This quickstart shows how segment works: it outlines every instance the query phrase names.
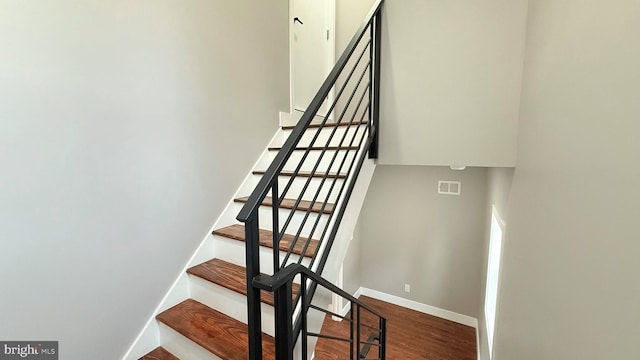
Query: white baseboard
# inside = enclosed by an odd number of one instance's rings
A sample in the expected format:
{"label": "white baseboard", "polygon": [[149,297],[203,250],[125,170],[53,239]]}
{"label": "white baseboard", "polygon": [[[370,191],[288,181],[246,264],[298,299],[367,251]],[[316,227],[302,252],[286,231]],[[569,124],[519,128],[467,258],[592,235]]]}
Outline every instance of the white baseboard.
{"label": "white baseboard", "polygon": [[362,295],[362,292],[364,288],[362,287],[360,287],[355,293],[353,296],[357,299],[358,298]]}
{"label": "white baseboard", "polygon": [[436,307],[411,300],[388,294],[372,289],[361,287],[356,293],[357,297],[361,295],[367,296],[379,300],[434,316],[475,328],[477,335],[478,320],[472,317]]}

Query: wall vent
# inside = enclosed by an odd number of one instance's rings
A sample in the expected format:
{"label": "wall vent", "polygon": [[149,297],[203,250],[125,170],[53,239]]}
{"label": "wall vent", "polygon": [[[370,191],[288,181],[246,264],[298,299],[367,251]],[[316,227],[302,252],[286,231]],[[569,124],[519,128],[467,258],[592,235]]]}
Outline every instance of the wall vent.
{"label": "wall vent", "polygon": [[461,182],[459,181],[439,181],[438,184],[438,194],[453,195],[460,195],[461,191]]}

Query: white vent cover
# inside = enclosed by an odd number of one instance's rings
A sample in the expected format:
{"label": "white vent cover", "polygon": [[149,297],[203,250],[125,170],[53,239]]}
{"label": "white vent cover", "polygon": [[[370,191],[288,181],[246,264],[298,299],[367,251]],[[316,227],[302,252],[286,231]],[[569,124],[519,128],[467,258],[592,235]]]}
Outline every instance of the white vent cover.
{"label": "white vent cover", "polygon": [[459,181],[439,181],[438,184],[438,194],[453,195],[460,195],[461,191],[461,182]]}

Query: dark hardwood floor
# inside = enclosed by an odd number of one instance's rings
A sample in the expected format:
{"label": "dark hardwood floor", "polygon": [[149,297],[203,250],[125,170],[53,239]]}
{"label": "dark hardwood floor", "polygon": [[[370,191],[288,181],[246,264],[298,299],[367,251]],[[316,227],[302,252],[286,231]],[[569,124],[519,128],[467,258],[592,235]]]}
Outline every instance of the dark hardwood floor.
{"label": "dark hardwood floor", "polygon": [[[394,360],[476,360],[476,337],[474,328],[367,297],[362,296],[360,300],[377,310],[387,317],[387,359]],[[347,343],[324,339],[319,339],[315,352],[315,360],[327,360],[348,359],[349,346]],[[321,334],[342,337],[349,337],[349,325],[347,321],[337,322],[328,317],[324,321]],[[372,346],[367,358],[377,358],[377,347]],[[363,341],[367,338],[363,335]]]}

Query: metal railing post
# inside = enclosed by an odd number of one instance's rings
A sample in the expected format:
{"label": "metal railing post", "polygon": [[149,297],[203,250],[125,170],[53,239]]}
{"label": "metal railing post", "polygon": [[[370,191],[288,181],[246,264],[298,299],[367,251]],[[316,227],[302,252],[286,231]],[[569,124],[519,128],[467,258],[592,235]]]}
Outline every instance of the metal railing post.
{"label": "metal railing post", "polygon": [[[355,308],[356,304],[352,301],[351,300],[350,313],[350,333],[349,337],[351,340],[354,339],[354,328],[356,324],[354,320]],[[356,356],[354,356],[356,352],[354,348],[355,345],[352,341],[350,344],[350,360],[354,360]]]}
{"label": "metal railing post", "polygon": [[275,274],[280,269],[279,250],[280,233],[279,230],[279,213],[280,201],[278,191],[278,180],[276,179],[273,184],[272,189],[272,224],[273,260],[273,273]]}
{"label": "metal railing post", "polygon": [[262,360],[262,341],[261,318],[261,307],[260,290],[253,286],[253,279],[260,274],[259,241],[259,232],[258,215],[256,211],[245,224],[246,260],[247,301],[248,321],[248,328],[249,348],[248,346],[249,359],[254,360]]}
{"label": "metal railing post", "polygon": [[373,47],[373,95],[372,112],[371,116],[374,130],[373,139],[369,151],[369,158],[374,159],[378,159],[378,151],[380,126],[379,122],[380,106],[380,88],[381,38],[381,27],[382,25],[381,10],[379,10],[372,21]]}
{"label": "metal railing post", "polygon": [[274,290],[275,318],[275,347],[276,359],[281,360],[293,360],[292,332],[293,334],[292,321],[292,280],[285,283],[286,284]]}
{"label": "metal railing post", "polygon": [[380,320],[380,332],[379,345],[380,343],[379,352],[379,358],[382,360],[386,359],[386,319],[381,317]]}
{"label": "metal railing post", "polygon": [[356,315],[356,354],[359,360],[361,355],[360,351],[361,337],[361,331],[360,327],[361,321],[361,315],[360,306],[356,305],[357,312]]}

